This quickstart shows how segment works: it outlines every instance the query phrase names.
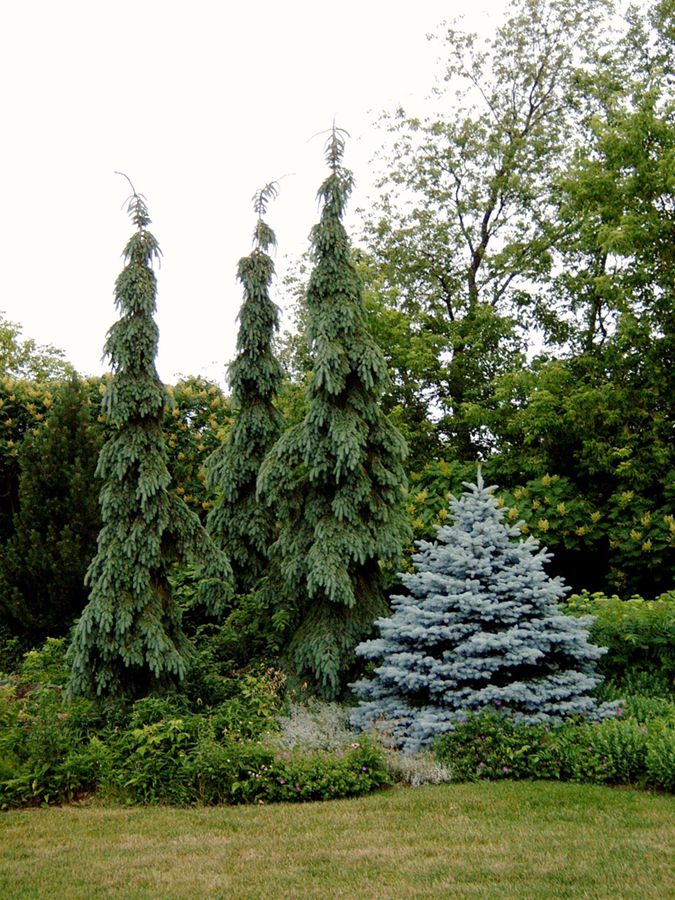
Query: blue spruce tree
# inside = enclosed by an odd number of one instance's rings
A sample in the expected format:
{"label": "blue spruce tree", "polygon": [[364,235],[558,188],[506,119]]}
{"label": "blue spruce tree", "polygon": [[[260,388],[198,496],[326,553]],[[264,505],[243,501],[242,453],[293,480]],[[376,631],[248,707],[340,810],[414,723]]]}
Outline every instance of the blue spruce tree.
{"label": "blue spruce tree", "polygon": [[450,504],[455,524],[439,527],[436,542],[419,542],[419,551],[413,557],[415,572],[401,576],[408,593],[393,597],[393,616],[377,620],[380,637],[358,645],[357,655],[380,662],[372,680],[363,679],[353,686],[361,701],[351,720],[360,728],[376,727],[405,751],[416,751],[442,733],[452,729],[454,720],[465,713],[496,708],[526,724],[561,719],[571,715],[597,716],[605,712],[590,694],[601,678],[595,674],[595,662],[606,651],[591,644],[588,635],[589,618],[569,618],[558,609],[557,600],[567,590],[559,579],[548,576],[543,567],[550,555],[530,537],[522,541],[519,527],[505,524],[492,487],[485,487],[479,472],[476,486],[469,483],[463,496]]}

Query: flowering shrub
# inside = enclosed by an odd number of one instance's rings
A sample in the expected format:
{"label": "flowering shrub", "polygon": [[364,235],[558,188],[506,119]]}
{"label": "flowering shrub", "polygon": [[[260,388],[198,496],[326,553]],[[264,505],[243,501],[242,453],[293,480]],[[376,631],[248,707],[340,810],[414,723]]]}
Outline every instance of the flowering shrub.
{"label": "flowering shrub", "polygon": [[233,802],[284,801],[288,802],[333,799],[367,794],[390,783],[390,779],[382,753],[365,738],[351,744],[348,750],[303,752],[299,751],[277,752],[270,755],[267,762],[255,770],[248,770],[245,778],[232,782],[231,797]]}
{"label": "flowering shrub", "polygon": [[101,787],[103,793],[123,802],[144,803],[201,804],[240,803],[323,800],[364,794],[390,783],[382,754],[366,740],[355,743],[346,751],[316,751],[308,753],[278,750],[271,744],[259,741],[223,739],[219,740],[211,722],[201,719],[197,733],[191,730],[195,723],[174,719],[135,729],[111,748],[115,758],[109,778]]}
{"label": "flowering shrub", "polygon": [[454,781],[476,781],[482,779],[560,778],[560,761],[555,751],[551,727],[547,725],[518,725],[512,718],[493,713],[485,713],[480,715],[468,715],[464,722],[459,722],[452,731],[438,738],[435,747],[437,757],[441,763],[447,766]]}

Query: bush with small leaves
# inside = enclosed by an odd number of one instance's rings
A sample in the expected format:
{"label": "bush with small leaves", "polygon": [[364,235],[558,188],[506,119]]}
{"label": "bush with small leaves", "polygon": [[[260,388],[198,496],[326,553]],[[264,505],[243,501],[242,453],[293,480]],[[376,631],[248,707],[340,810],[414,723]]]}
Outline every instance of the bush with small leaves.
{"label": "bush with small leaves", "polygon": [[649,786],[672,790],[675,785],[675,729],[669,712],[667,717],[651,719],[647,725],[625,716],[593,723],[572,720],[551,726],[518,724],[512,717],[493,713],[474,714],[455,726],[454,730],[438,738],[435,744],[436,758],[449,769],[452,780],[463,781],[510,779],[547,779],[604,784]]}
{"label": "bush with small leaves", "polygon": [[675,725],[671,722],[660,721],[651,725],[646,760],[647,780],[649,784],[672,792],[675,791]]}
{"label": "bush with small leaves", "polygon": [[643,784],[647,779],[646,760],[649,743],[649,729],[633,720],[621,720],[607,721],[589,728],[589,743],[595,756],[606,763],[605,779],[612,784]]}
{"label": "bush with small leaves", "polygon": [[598,667],[608,680],[619,686],[640,683],[640,693],[651,685],[651,690],[672,692],[675,685],[675,591],[669,591],[650,601],[636,595],[625,601],[619,597],[584,591],[568,598],[564,607],[566,612],[575,616],[594,616],[590,631],[593,642],[608,649]]}
{"label": "bush with small leaves", "polygon": [[560,777],[560,764],[550,726],[543,724],[528,725],[516,722],[513,718],[490,711],[477,715],[469,715],[458,721],[453,730],[439,737],[435,743],[436,757],[448,768],[452,781],[476,781],[482,779],[512,779],[545,778],[556,779]]}

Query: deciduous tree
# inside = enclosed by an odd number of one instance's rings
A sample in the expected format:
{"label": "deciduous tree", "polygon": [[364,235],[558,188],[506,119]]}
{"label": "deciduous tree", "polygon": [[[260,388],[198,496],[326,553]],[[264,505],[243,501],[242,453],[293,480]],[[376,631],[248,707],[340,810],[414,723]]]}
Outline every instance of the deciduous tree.
{"label": "deciduous tree", "polygon": [[445,89],[438,92],[445,108],[422,119],[400,109],[389,123],[396,140],[388,158],[376,209],[367,226],[370,247],[383,281],[383,298],[409,317],[411,329],[442,340],[443,373],[421,385],[421,393],[443,422],[438,432],[451,451],[468,460],[490,451],[489,436],[462,420],[465,402],[490,406],[493,378],[522,364],[524,326],[535,325],[556,339],[565,337],[562,318],[540,289],[550,276],[553,246],[558,236],[556,182],[571,155],[581,93],[579,73],[595,59],[606,3],[589,0],[513,0],[506,20],[492,39],[481,40],[454,27],[446,29]]}

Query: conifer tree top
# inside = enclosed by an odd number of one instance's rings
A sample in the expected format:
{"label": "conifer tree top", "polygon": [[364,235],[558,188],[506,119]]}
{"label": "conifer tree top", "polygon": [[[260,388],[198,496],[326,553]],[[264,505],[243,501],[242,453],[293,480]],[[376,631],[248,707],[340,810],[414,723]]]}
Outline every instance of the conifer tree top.
{"label": "conifer tree top", "polygon": [[325,204],[325,212],[338,218],[342,216],[354,186],[353,173],[342,165],[345,146],[345,138],[349,135],[346,131],[334,125],[330,132],[325,147],[325,159],[332,173],[324,181],[317,192],[317,199]]}
{"label": "conifer tree top", "polygon": [[253,204],[254,210],[258,217],[253,235],[254,241],[254,250],[259,252],[266,253],[276,245],[276,237],[274,231],[264,220],[269,202],[277,197],[279,190],[278,182],[273,181],[268,183],[254,194],[253,199]]}
{"label": "conifer tree top", "polygon": [[[133,263],[150,266],[154,260],[160,261],[161,250],[157,241],[153,234],[148,231],[147,227],[151,224],[151,220],[144,195],[137,193],[130,179],[122,173],[118,173],[128,180],[133,192],[126,202],[127,211],[136,230],[129,240],[123,251],[123,258],[127,264]],[[121,301],[121,292],[116,291],[116,304],[119,309]]]}

